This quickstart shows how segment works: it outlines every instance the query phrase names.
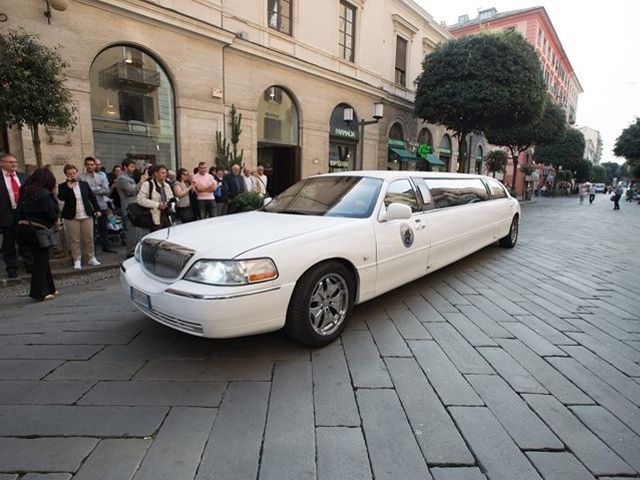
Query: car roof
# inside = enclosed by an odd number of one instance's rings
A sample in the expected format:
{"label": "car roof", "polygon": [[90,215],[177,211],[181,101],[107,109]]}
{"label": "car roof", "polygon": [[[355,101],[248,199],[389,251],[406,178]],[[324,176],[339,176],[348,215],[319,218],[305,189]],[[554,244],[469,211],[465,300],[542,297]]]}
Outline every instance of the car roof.
{"label": "car roof", "polygon": [[370,177],[384,179],[403,178],[410,176],[416,176],[426,178],[489,178],[485,176],[476,174],[466,174],[450,172],[409,171],[367,170],[359,170],[355,171],[346,171],[315,175],[316,177],[333,176],[343,176]]}

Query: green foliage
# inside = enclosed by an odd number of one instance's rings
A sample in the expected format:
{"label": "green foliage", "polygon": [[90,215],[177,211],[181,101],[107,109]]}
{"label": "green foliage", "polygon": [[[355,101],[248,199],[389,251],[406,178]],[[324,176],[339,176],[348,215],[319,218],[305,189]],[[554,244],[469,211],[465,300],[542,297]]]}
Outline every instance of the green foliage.
{"label": "green foliage", "polygon": [[216,166],[220,167],[226,170],[230,169],[229,159],[230,153],[230,149],[229,142],[225,139],[220,131],[216,131],[216,149],[215,162]]}
{"label": "green foliage", "polygon": [[640,163],[630,169],[629,174],[629,175],[632,179],[636,179],[636,180],[640,179]]}
{"label": "green foliage", "polygon": [[573,176],[573,172],[568,170],[562,170],[557,172],[557,180],[561,182],[569,182],[572,180]]}
{"label": "green foliage", "polygon": [[534,158],[537,163],[542,163],[552,165],[556,167],[562,166],[566,170],[576,170],[579,162],[583,159],[585,147],[585,142],[583,134],[578,130],[574,128],[567,128],[564,138],[559,142],[539,144],[535,148]]}
{"label": "green foliage", "polygon": [[572,171],[574,172],[574,176],[577,182],[581,183],[587,181],[591,177],[591,173],[593,165],[589,160],[581,159],[573,166]]}
{"label": "green foliage", "polygon": [[528,164],[524,164],[520,166],[520,170],[523,172],[525,176],[529,176],[530,175],[537,170],[535,166]]}
{"label": "green foliage", "polygon": [[418,117],[430,123],[442,124],[457,133],[460,138],[466,138],[465,134],[474,131],[484,131],[490,128],[505,128],[512,125],[525,125],[539,119],[542,113],[545,96],[545,86],[540,63],[534,49],[520,34],[513,32],[486,33],[454,39],[441,44],[423,60],[423,72],[417,80],[415,110]]}
{"label": "green foliage", "polygon": [[40,145],[38,125],[52,126],[63,129],[72,129],[76,123],[75,111],[70,90],[65,85],[65,70],[68,66],[56,49],[52,49],[39,42],[39,38],[22,30],[11,30],[0,45],[0,123],[21,128],[27,126],[31,129],[37,164],[42,167],[42,155]]}
{"label": "green foliage", "polygon": [[241,126],[242,114],[237,115],[235,104],[232,104],[231,112],[231,147],[228,140],[224,137],[222,132],[216,130],[216,156],[215,154],[216,165],[228,170],[234,164],[238,164],[242,170],[244,166],[243,157],[243,150],[238,153],[237,148],[242,130]]}
{"label": "green foliage", "polygon": [[234,203],[236,208],[238,212],[243,212],[248,211],[255,210],[263,206],[263,202],[262,198],[259,193],[255,192],[242,192],[235,197]]}
{"label": "green foliage", "polygon": [[614,178],[620,178],[618,172],[621,166],[617,163],[613,162],[604,162],[600,165],[605,168],[605,178],[604,182],[609,185],[613,184],[612,183]]}
{"label": "green foliage", "polygon": [[495,173],[503,171],[507,164],[508,159],[507,155],[504,151],[500,150],[491,150],[485,157],[484,161],[488,172],[493,174],[495,178]]}
{"label": "green foliage", "polygon": [[594,165],[591,171],[591,174],[590,181],[594,183],[605,183],[606,177],[606,170],[604,166],[600,165]]}
{"label": "green foliage", "polygon": [[242,120],[242,114],[236,115],[235,105],[233,104],[230,112],[231,114],[231,131],[232,129],[231,141],[233,148],[230,157],[230,162],[233,164],[238,164],[242,170],[244,166],[243,159],[243,149],[238,155],[237,149],[237,145],[239,141],[240,135],[242,132],[241,124]]}
{"label": "green foliage", "polygon": [[628,127],[623,130],[621,134],[617,139],[613,151],[616,156],[623,157],[629,162],[634,165],[640,163],[640,118],[636,118],[636,121]]}

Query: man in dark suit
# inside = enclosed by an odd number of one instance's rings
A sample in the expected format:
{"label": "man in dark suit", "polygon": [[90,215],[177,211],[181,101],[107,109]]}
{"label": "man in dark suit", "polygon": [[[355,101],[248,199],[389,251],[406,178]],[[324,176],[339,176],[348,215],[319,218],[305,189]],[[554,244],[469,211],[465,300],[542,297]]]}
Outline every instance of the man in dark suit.
{"label": "man in dark suit", "polygon": [[[17,223],[16,212],[16,207],[19,200],[20,192],[20,186],[25,182],[26,178],[25,174],[21,172],[17,172],[17,160],[12,154],[4,153],[0,155],[0,166],[2,177],[2,181],[0,181],[0,230],[2,233],[2,251],[6,270],[9,278],[16,278],[17,274],[18,262],[16,250],[16,227]],[[19,249],[28,272],[31,269],[31,256],[22,249]]]}
{"label": "man in dark suit", "polygon": [[234,164],[231,168],[231,172],[224,177],[224,183],[228,192],[228,214],[236,213],[235,201],[235,197],[239,194],[245,191],[245,185],[242,177],[240,174],[240,165]]}

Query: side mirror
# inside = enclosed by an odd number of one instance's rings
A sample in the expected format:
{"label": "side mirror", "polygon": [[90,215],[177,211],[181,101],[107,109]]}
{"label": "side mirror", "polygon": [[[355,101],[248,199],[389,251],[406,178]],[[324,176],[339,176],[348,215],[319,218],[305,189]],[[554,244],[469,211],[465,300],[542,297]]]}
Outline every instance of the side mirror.
{"label": "side mirror", "polygon": [[272,200],[272,198],[270,197],[265,197],[263,200],[263,207],[270,203]]}
{"label": "side mirror", "polygon": [[391,203],[386,209],[386,213],[381,220],[388,221],[400,219],[408,219],[411,217],[412,213],[411,207],[407,205],[399,203]]}

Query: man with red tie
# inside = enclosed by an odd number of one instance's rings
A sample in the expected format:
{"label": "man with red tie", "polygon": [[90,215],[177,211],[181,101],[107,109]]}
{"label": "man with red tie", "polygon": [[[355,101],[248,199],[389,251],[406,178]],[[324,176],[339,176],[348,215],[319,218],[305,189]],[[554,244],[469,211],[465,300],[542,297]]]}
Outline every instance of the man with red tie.
{"label": "man with red tie", "polygon": [[[0,156],[0,166],[2,177],[2,181],[0,181],[0,230],[2,234],[2,249],[6,270],[9,278],[16,278],[18,263],[17,259],[15,238],[17,221],[16,216],[16,207],[18,203],[20,195],[20,187],[26,179],[25,174],[17,171],[17,160],[13,155],[3,152]],[[31,264],[31,257],[25,254],[21,248],[21,254],[25,263],[27,270],[30,270]]]}

